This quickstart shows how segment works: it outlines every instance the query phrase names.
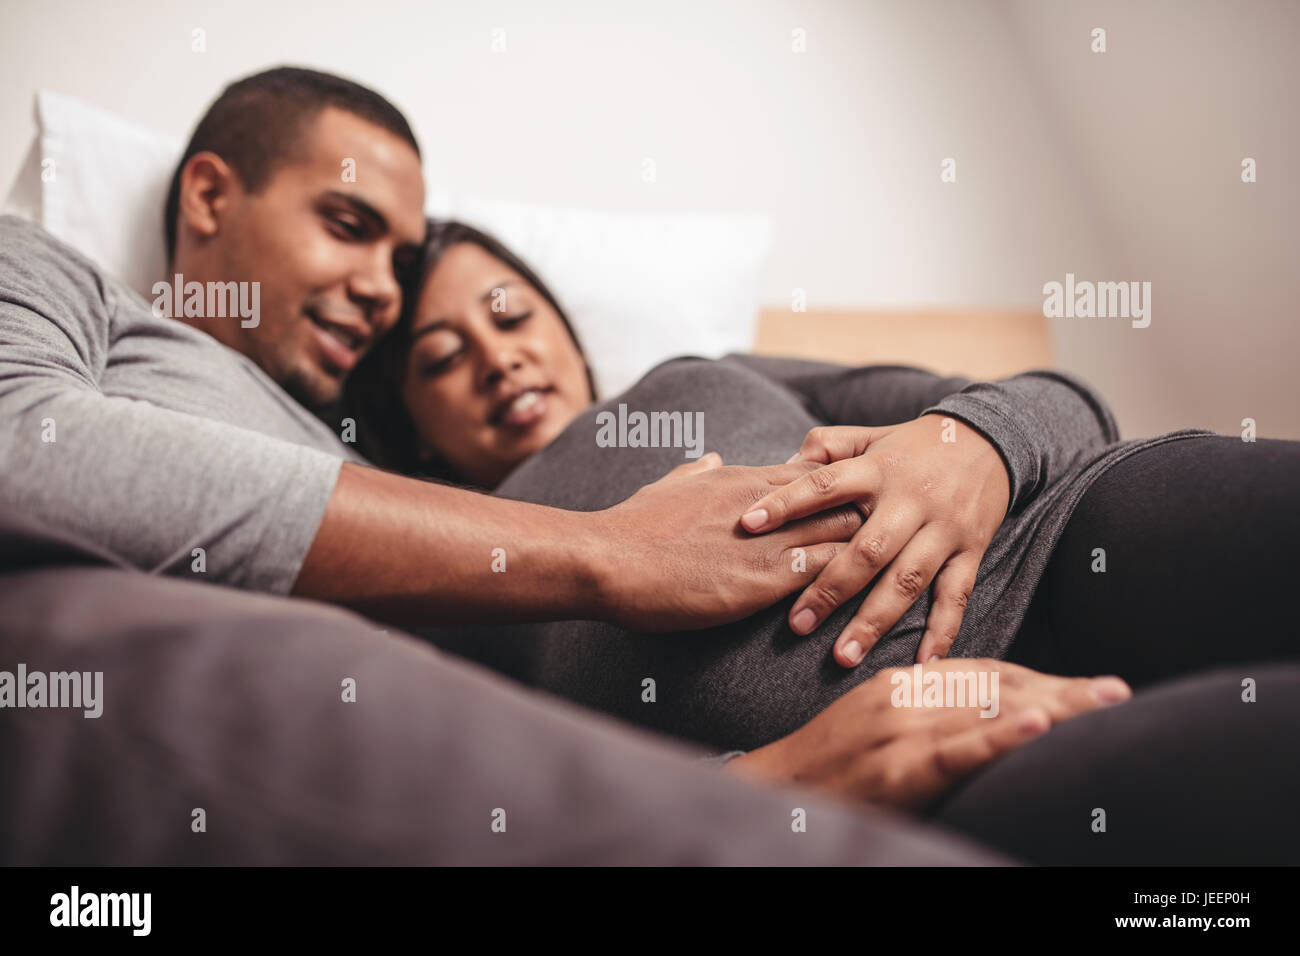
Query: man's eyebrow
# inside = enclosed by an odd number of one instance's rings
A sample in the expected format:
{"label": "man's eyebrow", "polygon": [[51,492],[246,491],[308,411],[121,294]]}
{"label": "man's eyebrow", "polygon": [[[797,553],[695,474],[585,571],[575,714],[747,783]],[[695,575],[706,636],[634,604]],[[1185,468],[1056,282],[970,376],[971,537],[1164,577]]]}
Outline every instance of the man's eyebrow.
{"label": "man's eyebrow", "polygon": [[329,198],[342,202],[347,205],[359,215],[370,220],[383,231],[387,231],[388,227],[387,219],[374,206],[350,193],[337,190],[328,190],[325,195]]}
{"label": "man's eyebrow", "polygon": [[[389,227],[386,217],[371,204],[353,194],[337,190],[330,190],[325,193],[326,197],[347,204],[357,215],[371,220],[374,226],[382,232],[387,232]],[[418,254],[424,243],[424,236],[420,238],[402,242],[399,247],[399,251],[404,254],[413,256]]]}

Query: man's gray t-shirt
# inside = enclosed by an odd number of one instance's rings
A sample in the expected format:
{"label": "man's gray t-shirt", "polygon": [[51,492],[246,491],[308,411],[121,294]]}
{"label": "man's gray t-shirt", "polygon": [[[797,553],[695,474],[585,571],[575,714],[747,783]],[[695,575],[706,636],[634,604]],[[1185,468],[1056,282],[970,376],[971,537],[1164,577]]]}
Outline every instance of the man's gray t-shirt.
{"label": "man's gray t-shirt", "polygon": [[258,590],[288,594],[315,535],[343,460],[362,460],[323,423],[295,401],[249,359],[178,320],[154,316],[150,303],[33,223],[10,215],[0,217],[0,496],[51,526],[83,534],[138,568]]}

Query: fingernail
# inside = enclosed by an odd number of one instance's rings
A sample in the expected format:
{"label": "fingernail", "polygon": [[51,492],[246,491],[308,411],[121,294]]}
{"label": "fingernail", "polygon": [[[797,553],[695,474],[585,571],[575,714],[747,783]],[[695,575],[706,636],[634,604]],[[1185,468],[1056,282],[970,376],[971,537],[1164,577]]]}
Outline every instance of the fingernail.
{"label": "fingernail", "polygon": [[1104,677],[1094,681],[1092,686],[1094,695],[1101,701],[1107,703],[1118,703],[1129,699],[1132,694],[1131,689],[1120,679],[1116,677]]}
{"label": "fingernail", "polygon": [[816,621],[816,615],[810,608],[804,608],[795,615],[791,621],[791,627],[797,633],[803,635],[811,631]]}
{"label": "fingernail", "polygon": [[932,654],[926,659],[924,663],[931,663],[940,660],[940,655],[936,654]]}
{"label": "fingernail", "polygon": [[766,509],[759,508],[746,513],[741,520],[743,525],[750,531],[760,531],[768,521],[769,515]]}
{"label": "fingernail", "polygon": [[853,640],[849,640],[842,649],[843,657],[853,665],[860,663],[864,653],[862,646],[857,642]]}
{"label": "fingernail", "polygon": [[786,464],[794,463],[800,456],[800,452],[796,452],[787,460]]}

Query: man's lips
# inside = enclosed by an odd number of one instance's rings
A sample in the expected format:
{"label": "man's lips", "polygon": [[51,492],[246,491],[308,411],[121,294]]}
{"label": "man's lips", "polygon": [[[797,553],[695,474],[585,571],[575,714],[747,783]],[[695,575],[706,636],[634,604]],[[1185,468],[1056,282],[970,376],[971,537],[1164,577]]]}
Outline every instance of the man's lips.
{"label": "man's lips", "polygon": [[534,424],[545,416],[549,404],[546,396],[554,392],[554,386],[533,386],[512,391],[495,405],[489,417],[489,424],[513,428],[524,428]]}
{"label": "man's lips", "polygon": [[346,372],[354,366],[368,345],[371,337],[370,329],[363,323],[326,318],[314,310],[306,308],[305,313],[313,325],[317,340],[328,362],[340,370]]}

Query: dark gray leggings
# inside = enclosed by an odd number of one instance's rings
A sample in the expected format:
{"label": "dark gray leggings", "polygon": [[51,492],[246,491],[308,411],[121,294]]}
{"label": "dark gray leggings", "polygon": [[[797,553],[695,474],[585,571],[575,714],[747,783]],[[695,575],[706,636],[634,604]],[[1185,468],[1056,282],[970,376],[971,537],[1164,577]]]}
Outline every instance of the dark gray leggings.
{"label": "dark gray leggings", "polygon": [[[1293,598],[1300,536],[1300,443],[1213,436],[1168,443],[1137,453],[1108,471],[1083,495],[1052,555],[1008,658],[1045,672],[1075,675],[1118,673],[1140,690],[1133,701],[1119,708],[1070,721],[992,766],[953,794],[935,815],[938,820],[1026,859],[1047,863],[1300,863],[1300,832],[1293,810],[1300,795],[1300,664],[1300,606]],[[1092,830],[1092,815],[1100,807],[1110,820],[1105,833]],[[1093,549],[1106,549],[1106,571],[1094,570]]]}
{"label": "dark gray leggings", "polygon": [[[1173,685],[1153,686],[1116,711],[1078,718],[990,768],[951,796],[938,818],[1022,857],[1042,862],[1174,862],[1179,851],[1195,862],[1300,860],[1300,830],[1277,810],[1299,795],[1293,739],[1300,726],[1300,670],[1265,666],[1296,657],[1300,606],[1285,596],[1297,563],[1290,550],[1300,541],[1300,443],[1207,436],[1169,443],[1132,455],[1099,478],[1076,508],[1035,595],[1009,658],[1048,673],[1122,675],[1137,687],[1230,664],[1229,669]],[[839,668],[828,651],[860,599],[840,610],[811,639],[796,638],[785,625],[789,599],[739,623],[702,632],[645,636],[593,622],[564,622],[448,635],[440,642],[547,690],[647,727],[724,749],[751,749],[791,732],[872,673]],[[684,399],[708,410],[705,449],[719,451],[729,465],[784,462],[816,422],[792,396],[783,404],[768,384],[718,368],[716,381],[699,381],[699,365],[683,375],[657,373],[637,385],[633,408],[683,408]],[[613,456],[594,449],[591,430],[569,429],[549,451],[522,466],[497,493],[574,510],[593,510],[616,503],[686,459],[680,449],[640,449]],[[1091,810],[1110,806],[1127,825],[1093,833]],[[1254,705],[1241,702],[1241,681],[1249,676],[1268,689]],[[1107,548],[1107,573],[1092,572],[1092,549]],[[655,680],[655,702],[645,700],[645,678]]]}

